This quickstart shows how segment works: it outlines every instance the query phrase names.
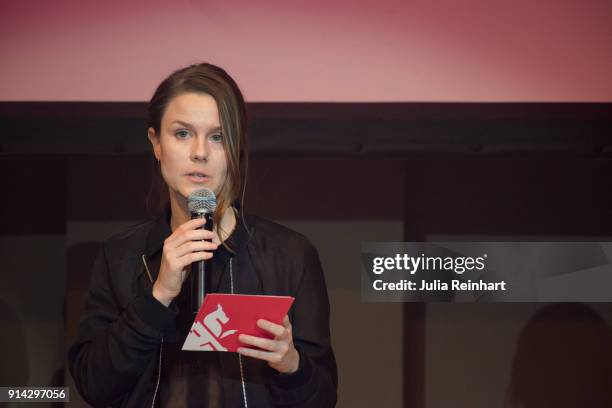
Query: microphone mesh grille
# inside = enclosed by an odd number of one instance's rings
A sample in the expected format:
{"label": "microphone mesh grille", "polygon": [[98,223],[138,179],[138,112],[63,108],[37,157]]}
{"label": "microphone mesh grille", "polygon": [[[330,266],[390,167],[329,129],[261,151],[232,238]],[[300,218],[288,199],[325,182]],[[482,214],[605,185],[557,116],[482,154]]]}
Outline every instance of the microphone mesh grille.
{"label": "microphone mesh grille", "polygon": [[213,191],[207,188],[203,188],[195,191],[190,194],[188,198],[188,208],[191,213],[213,213],[216,208],[216,197]]}

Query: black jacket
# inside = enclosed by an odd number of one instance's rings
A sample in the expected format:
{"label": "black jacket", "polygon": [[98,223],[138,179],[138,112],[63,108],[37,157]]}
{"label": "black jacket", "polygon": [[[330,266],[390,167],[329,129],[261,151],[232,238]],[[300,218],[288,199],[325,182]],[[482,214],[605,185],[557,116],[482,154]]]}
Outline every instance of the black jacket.
{"label": "black jacket", "polygon": [[[94,265],[85,313],[80,323],[78,337],[68,352],[69,368],[82,397],[94,406],[133,407],[154,407],[159,403],[158,389],[164,336],[176,330],[177,306],[173,302],[168,309],[151,296],[152,284],[145,268],[145,260],[154,281],[157,275],[164,239],[171,234],[167,217],[140,224],[104,242]],[[329,303],[324,278],[317,251],[304,236],[279,225],[254,216],[246,216],[249,233],[243,245],[236,249],[234,268],[241,268],[257,275],[262,294],[295,296],[295,300],[289,314],[293,329],[294,344],[300,355],[300,368],[290,375],[278,374],[263,361],[243,357],[246,395],[249,408],[275,406],[298,407],[330,407],[336,404],[337,370],[330,342],[329,323]],[[234,374],[239,366],[236,353],[218,353],[223,356],[221,368],[223,396],[219,406],[231,407],[244,405],[241,384]]]}

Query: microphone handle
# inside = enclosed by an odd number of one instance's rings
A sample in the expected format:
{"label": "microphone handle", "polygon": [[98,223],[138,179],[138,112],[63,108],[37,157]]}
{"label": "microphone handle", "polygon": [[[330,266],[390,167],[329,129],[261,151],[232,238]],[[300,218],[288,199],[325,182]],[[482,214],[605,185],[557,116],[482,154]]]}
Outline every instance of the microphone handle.
{"label": "microphone handle", "polygon": [[[206,293],[210,293],[210,280],[211,260],[203,260],[192,263],[190,276],[191,296],[191,307],[193,315],[197,314],[204,300]],[[190,218],[205,218],[206,222],[201,228],[211,231],[213,227],[213,222],[212,213],[192,213]],[[210,242],[212,240],[205,240]]]}

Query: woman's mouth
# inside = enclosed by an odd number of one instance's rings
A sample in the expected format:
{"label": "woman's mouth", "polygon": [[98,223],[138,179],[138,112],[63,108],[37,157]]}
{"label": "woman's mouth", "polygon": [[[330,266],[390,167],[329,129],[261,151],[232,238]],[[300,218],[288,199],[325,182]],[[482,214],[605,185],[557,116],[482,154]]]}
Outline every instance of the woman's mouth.
{"label": "woman's mouth", "polygon": [[209,181],[210,177],[206,174],[197,172],[193,172],[193,173],[186,174],[189,179],[189,180],[195,183],[204,183]]}

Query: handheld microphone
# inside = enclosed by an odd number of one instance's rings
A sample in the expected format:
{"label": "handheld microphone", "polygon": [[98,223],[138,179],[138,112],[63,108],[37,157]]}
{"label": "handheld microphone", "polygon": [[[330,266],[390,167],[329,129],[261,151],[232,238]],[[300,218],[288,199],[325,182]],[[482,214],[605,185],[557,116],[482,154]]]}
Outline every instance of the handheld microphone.
{"label": "handheld microphone", "polygon": [[[209,273],[211,269],[211,259],[205,261],[201,260],[197,262],[191,263],[190,284],[191,299],[190,303],[193,314],[197,314],[206,294],[210,289],[209,283],[210,281]],[[213,227],[213,214],[216,208],[216,197],[213,191],[206,188],[195,190],[188,196],[188,207],[191,215],[191,219],[200,218],[205,218],[206,222],[201,228],[212,231]]]}

